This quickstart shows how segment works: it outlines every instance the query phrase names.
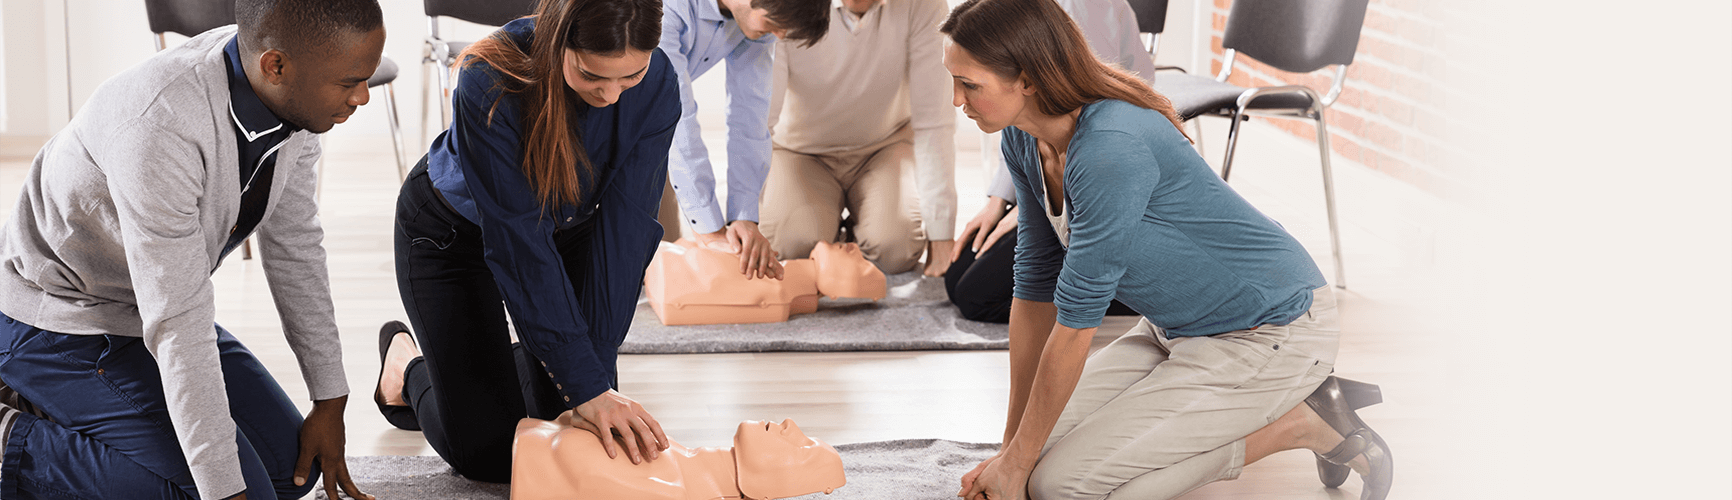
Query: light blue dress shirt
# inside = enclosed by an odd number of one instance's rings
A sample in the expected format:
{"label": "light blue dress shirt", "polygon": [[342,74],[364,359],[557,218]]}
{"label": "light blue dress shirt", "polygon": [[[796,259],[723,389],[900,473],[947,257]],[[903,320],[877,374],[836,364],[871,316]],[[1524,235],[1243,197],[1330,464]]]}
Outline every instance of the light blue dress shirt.
{"label": "light blue dress shirt", "polygon": [[[734,219],[757,222],[760,193],[768,173],[771,147],[768,113],[772,83],[771,74],[775,36],[767,34],[757,40],[747,40],[735,20],[723,16],[715,0],[664,0],[663,30],[660,45],[677,72],[682,108],[669,161],[669,176],[687,223],[700,233],[713,233]],[[692,86],[692,81],[725,59],[727,63],[727,111],[728,193],[725,217],[717,198],[715,180],[707,148],[703,143]]]}

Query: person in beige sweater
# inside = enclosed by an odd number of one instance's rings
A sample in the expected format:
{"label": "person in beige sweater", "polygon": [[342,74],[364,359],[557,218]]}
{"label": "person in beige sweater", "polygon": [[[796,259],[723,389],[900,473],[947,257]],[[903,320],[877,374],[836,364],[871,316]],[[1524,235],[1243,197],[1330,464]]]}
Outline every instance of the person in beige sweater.
{"label": "person in beige sweater", "polygon": [[950,106],[951,82],[942,64],[943,41],[936,29],[949,8],[943,0],[838,0],[830,17],[830,36],[805,48],[784,42],[776,47],[770,115],[773,148],[770,171],[760,205],[761,229],[781,258],[805,258],[817,242],[851,238],[858,242],[865,256],[887,274],[914,270],[924,252],[926,275],[939,276],[949,267],[956,213],[954,130],[956,117]]}

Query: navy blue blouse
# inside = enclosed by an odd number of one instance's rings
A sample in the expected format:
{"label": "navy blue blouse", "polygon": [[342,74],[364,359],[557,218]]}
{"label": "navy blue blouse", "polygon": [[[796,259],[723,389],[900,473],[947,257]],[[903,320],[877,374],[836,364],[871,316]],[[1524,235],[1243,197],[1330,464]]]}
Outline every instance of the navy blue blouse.
{"label": "navy blue blouse", "polygon": [[[608,391],[615,377],[616,354],[631,322],[645,271],[664,231],[656,219],[664,187],[671,141],[681,111],[677,77],[663,51],[656,49],[641,83],[624,91],[614,105],[595,109],[575,97],[574,109],[584,147],[595,171],[594,181],[581,184],[581,203],[544,211],[522,169],[524,119],[520,97],[502,91],[498,70],[479,62],[460,70],[453,96],[453,124],[433,142],[427,160],[431,180],[456,210],[482,228],[484,253],[521,342],[545,365],[570,408]],[[554,231],[591,224],[587,267],[567,270],[554,243]],[[528,53],[535,19],[518,19],[500,30]]]}

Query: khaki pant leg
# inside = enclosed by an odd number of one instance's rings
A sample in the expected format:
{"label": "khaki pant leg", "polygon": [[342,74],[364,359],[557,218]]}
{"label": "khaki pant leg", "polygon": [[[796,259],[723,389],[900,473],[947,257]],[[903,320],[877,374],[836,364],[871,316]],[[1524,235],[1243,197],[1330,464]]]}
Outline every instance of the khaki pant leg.
{"label": "khaki pant leg", "polygon": [[807,258],[818,241],[830,242],[835,240],[839,232],[844,199],[842,186],[821,157],[797,153],[777,147],[772,150],[771,165],[760,201],[760,230],[768,240],[781,259]]}
{"label": "khaki pant leg", "polygon": [[867,157],[847,190],[847,207],[856,220],[854,231],[864,256],[888,275],[914,270],[927,246],[919,211],[919,194],[917,189],[911,131],[905,126],[873,154]]}
{"label": "khaki pant leg", "polygon": [[[1289,325],[1262,327],[1210,336],[1167,339],[1158,331],[1133,330],[1125,337],[1153,333],[1146,337],[1117,342],[1106,349],[1147,349],[1147,339],[1152,339],[1169,353],[1167,359],[1146,367],[1146,375],[1092,411],[1086,410],[1099,401],[1091,394],[1108,392],[1110,384],[1088,380],[1078,381],[1083,398],[1069,403],[1030,478],[1029,491],[1036,500],[1120,498],[1156,499],[1174,497],[1213,481],[1236,478],[1244,464],[1244,437],[1270,423],[1302,401],[1332,371],[1338,334],[1332,290],[1315,290],[1312,309]],[[1139,363],[1139,357],[1102,350],[1085,369],[1084,379],[1109,374],[1125,380],[1133,369],[1107,365],[1114,362]]]}
{"label": "khaki pant leg", "polygon": [[661,197],[657,220],[662,226],[664,230],[663,241],[674,242],[682,237],[682,227],[680,213],[676,195],[669,180],[664,183],[664,192]]}

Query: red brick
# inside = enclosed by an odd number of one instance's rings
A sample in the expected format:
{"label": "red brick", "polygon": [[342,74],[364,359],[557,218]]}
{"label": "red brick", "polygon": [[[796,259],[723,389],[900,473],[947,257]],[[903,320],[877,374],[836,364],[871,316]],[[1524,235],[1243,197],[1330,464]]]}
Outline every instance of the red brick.
{"label": "red brick", "polygon": [[1332,130],[1330,141],[1331,149],[1342,159],[1350,161],[1363,163],[1360,158],[1362,148],[1357,142],[1349,138],[1337,134]]}
{"label": "red brick", "polygon": [[1395,124],[1404,126],[1411,125],[1413,120],[1413,107],[1407,103],[1388,98],[1380,98],[1377,102],[1375,113],[1388,119]]}
{"label": "red brick", "polygon": [[1233,0],[1214,0],[1214,6],[1219,9],[1230,9]]}
{"label": "red brick", "polygon": [[[1399,30],[1399,21],[1395,18],[1385,14],[1376,9],[1369,9],[1366,15],[1364,26],[1365,29],[1392,34]],[[1361,40],[1363,43],[1363,31]]]}
{"label": "red brick", "polygon": [[1335,105],[1356,108],[1364,106],[1366,95],[1364,91],[1350,86],[1345,86]]}
{"label": "red brick", "polygon": [[1329,125],[1331,130],[1339,130],[1355,136],[1361,137],[1365,136],[1364,131],[1365,121],[1358,116],[1339,109],[1333,109],[1326,112],[1325,118]]}
{"label": "red brick", "polygon": [[1214,13],[1212,16],[1212,30],[1216,32],[1223,32],[1226,26],[1226,15],[1219,13]]}

